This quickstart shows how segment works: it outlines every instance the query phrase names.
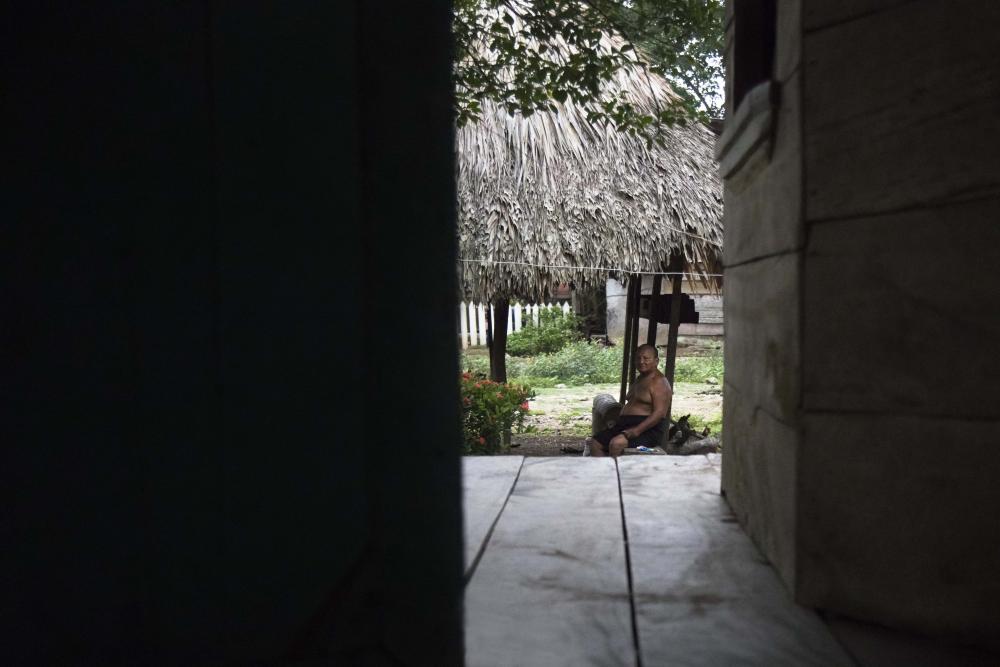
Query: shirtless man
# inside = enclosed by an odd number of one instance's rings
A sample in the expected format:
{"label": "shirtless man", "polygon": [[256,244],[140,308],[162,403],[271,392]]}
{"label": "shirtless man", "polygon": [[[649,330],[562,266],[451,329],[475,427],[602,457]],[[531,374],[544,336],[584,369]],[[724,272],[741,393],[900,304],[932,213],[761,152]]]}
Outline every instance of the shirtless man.
{"label": "shirtless man", "polygon": [[637,348],[636,368],[639,374],[626,397],[626,404],[614,426],[599,433],[587,441],[592,456],[619,456],[627,446],[641,446],[654,447],[660,445],[663,432],[663,423],[668,412],[672,397],[672,390],[664,375],[658,369],[658,354],[655,345],[645,344]]}

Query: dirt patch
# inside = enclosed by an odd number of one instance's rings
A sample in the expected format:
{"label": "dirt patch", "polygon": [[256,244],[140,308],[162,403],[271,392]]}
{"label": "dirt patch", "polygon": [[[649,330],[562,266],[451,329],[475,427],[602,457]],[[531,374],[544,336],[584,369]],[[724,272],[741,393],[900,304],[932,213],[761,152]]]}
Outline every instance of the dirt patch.
{"label": "dirt patch", "polygon": [[[584,441],[590,434],[591,417],[590,413],[593,397],[600,393],[607,393],[617,397],[619,390],[618,384],[600,384],[575,387],[536,389],[537,396],[530,401],[531,411],[524,425],[532,427],[533,432],[513,435],[511,453],[527,456],[555,456],[578,455]],[[714,433],[718,431],[722,406],[722,392],[720,386],[707,384],[677,383],[673,406],[673,416],[691,415],[692,423],[701,425],[712,424]],[[567,454],[567,449],[575,450]]]}
{"label": "dirt patch", "polygon": [[[525,426],[532,426],[538,435],[580,435],[584,437],[590,433],[592,398],[602,392],[618,397],[619,385],[601,384],[575,387],[537,389],[536,397],[529,402],[531,410],[525,422]],[[721,416],[722,404],[722,389],[718,385],[687,383],[677,383],[673,404],[672,413],[675,417],[691,414],[693,423],[705,424],[719,421]]]}
{"label": "dirt patch", "polygon": [[589,435],[591,418],[590,413],[593,397],[599,393],[609,393],[616,395],[618,391],[617,385],[587,385],[578,387],[536,389],[536,397],[529,402],[531,410],[524,425],[533,427],[539,435],[562,436],[576,436],[585,437]]}

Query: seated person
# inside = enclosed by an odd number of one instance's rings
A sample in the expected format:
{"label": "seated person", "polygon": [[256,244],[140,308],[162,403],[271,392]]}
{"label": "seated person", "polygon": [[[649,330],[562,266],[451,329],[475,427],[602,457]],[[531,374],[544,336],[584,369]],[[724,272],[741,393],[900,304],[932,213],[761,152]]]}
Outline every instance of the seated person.
{"label": "seated person", "polygon": [[664,375],[658,369],[658,353],[655,345],[645,344],[637,348],[636,365],[638,376],[626,397],[626,404],[614,426],[598,433],[587,441],[592,456],[619,456],[627,446],[635,447],[642,446],[653,447],[661,445],[665,420],[672,398],[672,390]]}

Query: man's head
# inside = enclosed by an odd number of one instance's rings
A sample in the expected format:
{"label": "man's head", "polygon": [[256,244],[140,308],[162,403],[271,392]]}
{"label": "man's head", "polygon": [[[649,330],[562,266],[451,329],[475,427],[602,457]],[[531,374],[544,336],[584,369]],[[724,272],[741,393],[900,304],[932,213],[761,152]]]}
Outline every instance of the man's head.
{"label": "man's head", "polygon": [[658,352],[656,347],[651,344],[644,344],[637,347],[636,352],[636,369],[641,373],[645,373],[657,369],[658,363]]}

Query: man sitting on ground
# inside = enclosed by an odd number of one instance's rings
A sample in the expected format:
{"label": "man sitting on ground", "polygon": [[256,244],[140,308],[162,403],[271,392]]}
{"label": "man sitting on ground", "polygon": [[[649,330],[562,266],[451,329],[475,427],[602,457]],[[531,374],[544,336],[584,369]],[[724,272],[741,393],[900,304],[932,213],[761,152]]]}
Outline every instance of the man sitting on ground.
{"label": "man sitting on ground", "polygon": [[658,369],[658,353],[655,345],[643,344],[636,349],[636,368],[639,374],[626,397],[626,404],[614,426],[599,433],[587,441],[592,456],[606,456],[619,457],[626,447],[655,447],[661,445],[665,420],[672,398],[672,389],[665,377]]}

